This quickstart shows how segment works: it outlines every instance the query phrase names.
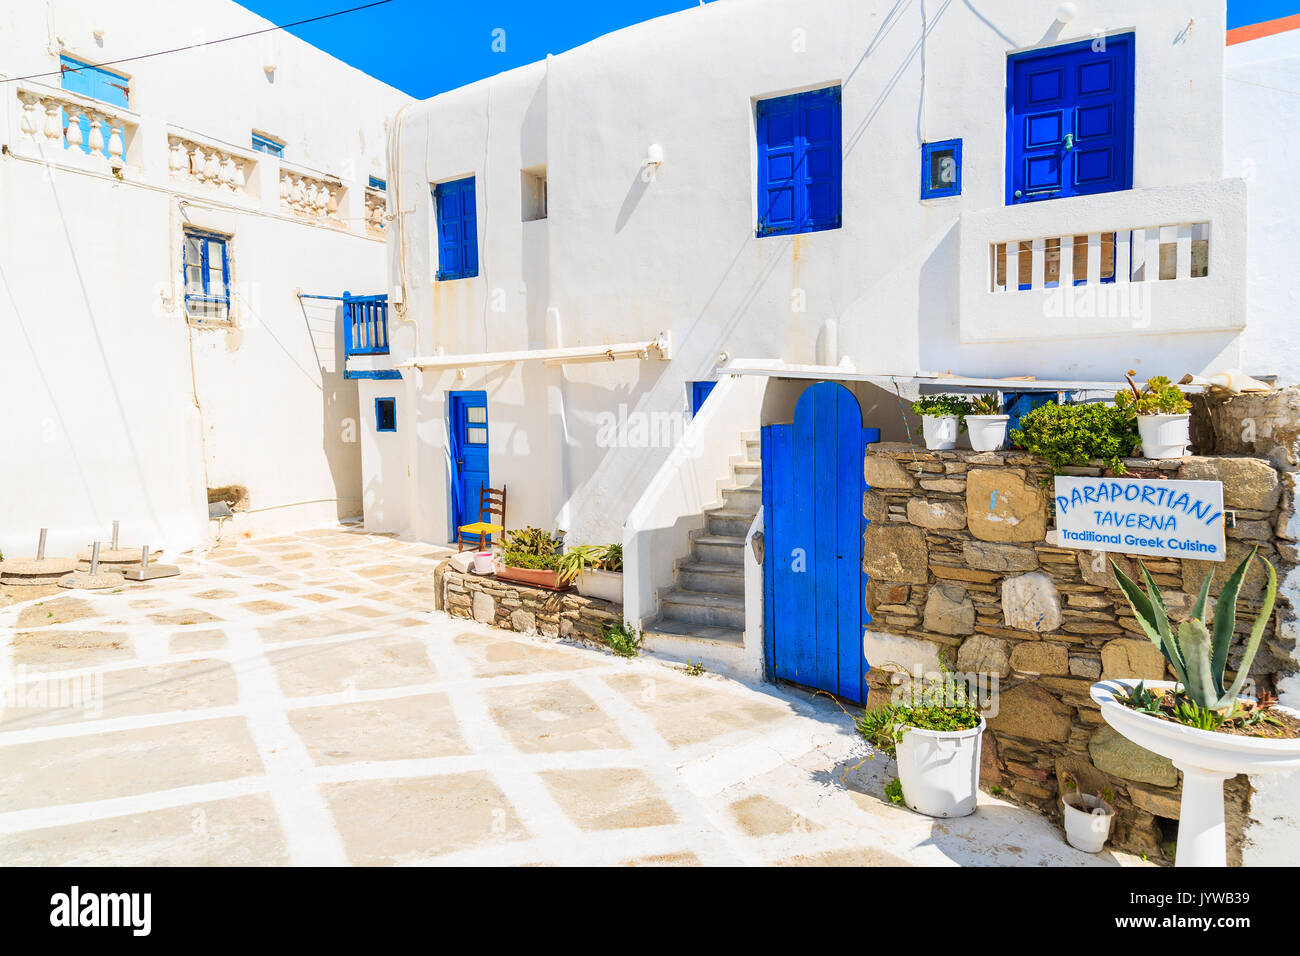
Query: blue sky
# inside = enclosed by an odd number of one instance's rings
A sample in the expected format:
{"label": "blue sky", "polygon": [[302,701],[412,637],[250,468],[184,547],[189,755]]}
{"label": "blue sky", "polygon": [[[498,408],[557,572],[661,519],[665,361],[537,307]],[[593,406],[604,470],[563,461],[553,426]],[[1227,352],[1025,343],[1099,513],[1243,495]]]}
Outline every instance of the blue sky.
{"label": "blue sky", "polygon": [[[473,3],[438,0],[394,0],[386,5],[292,29],[294,34],[360,69],[416,97],[424,98],[574,47],[615,29],[697,5],[697,0],[503,0]],[[243,0],[243,5],[278,25],[358,5],[366,0]],[[1300,0],[1227,0],[1229,28],[1300,13]],[[1029,5],[1043,0],[1023,0]]]}

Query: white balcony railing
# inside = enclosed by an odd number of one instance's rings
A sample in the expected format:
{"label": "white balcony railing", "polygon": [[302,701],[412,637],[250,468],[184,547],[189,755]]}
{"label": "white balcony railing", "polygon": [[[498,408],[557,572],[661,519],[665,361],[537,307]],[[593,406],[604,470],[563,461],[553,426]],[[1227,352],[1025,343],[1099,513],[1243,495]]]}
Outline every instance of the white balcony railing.
{"label": "white balcony railing", "polygon": [[172,179],[194,184],[207,186],[233,193],[247,195],[251,193],[252,173],[256,165],[255,161],[214,144],[201,142],[181,134],[169,133],[169,171]]}
{"label": "white balcony railing", "polygon": [[376,238],[383,236],[385,227],[385,192],[367,187],[365,194],[365,222],[367,233]]}
{"label": "white balcony railing", "polygon": [[991,292],[1036,290],[1102,283],[1146,282],[1204,277],[1208,275],[1210,223],[1198,222],[995,243],[991,244]]}
{"label": "white balcony railing", "polygon": [[323,224],[345,227],[340,211],[343,188],[341,182],[287,168],[282,168],[279,188],[281,209],[298,217],[316,221]]}
{"label": "white balcony railing", "polygon": [[[20,141],[40,147],[53,147],[67,152],[75,162],[79,152],[90,163],[115,168],[125,165],[128,147],[138,125],[138,118],[129,111],[61,90],[28,83],[18,84],[17,95],[20,108],[19,127]],[[52,158],[45,149],[39,149],[46,158]]]}

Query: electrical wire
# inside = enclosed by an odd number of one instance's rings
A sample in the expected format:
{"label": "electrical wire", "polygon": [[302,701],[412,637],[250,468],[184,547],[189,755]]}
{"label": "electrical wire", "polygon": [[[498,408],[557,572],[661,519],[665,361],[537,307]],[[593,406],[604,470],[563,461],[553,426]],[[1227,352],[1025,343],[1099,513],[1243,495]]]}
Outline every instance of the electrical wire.
{"label": "electrical wire", "polygon": [[242,34],[209,41],[205,41],[171,49],[84,65],[80,67],[68,67],[57,70],[17,77],[6,78],[0,81],[5,83],[59,76],[66,72],[79,72],[84,69],[94,69],[177,53],[259,35],[324,20],[390,3],[393,0],[374,0],[366,4],[285,24],[276,25]]}

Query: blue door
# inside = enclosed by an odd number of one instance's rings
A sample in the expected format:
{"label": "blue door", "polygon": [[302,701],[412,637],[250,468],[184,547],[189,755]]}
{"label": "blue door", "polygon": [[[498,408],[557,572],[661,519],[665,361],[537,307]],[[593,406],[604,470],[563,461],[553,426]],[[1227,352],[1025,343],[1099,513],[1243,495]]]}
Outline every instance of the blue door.
{"label": "blue door", "polygon": [[717,383],[712,381],[697,381],[691,383],[691,401],[692,415],[697,414],[705,401]]}
{"label": "blue door", "polygon": [[865,576],[863,572],[863,457],[866,444],[880,440],[878,429],[863,428],[857,399],[841,385],[825,382],[807,388],[797,402],[793,424],[763,426],[761,437],[763,475],[765,610],[765,661],[768,677],[825,690],[858,703],[865,703],[867,663],[863,652],[864,626],[871,620],[865,609]]}
{"label": "blue door", "polygon": [[487,400],[485,391],[459,391],[450,393],[449,408],[449,428],[451,459],[451,483],[453,522],[451,540],[455,540],[456,529],[462,525],[479,521],[479,495],[481,488],[490,486],[489,473]]}
{"label": "blue door", "polygon": [[1129,189],[1132,185],[1134,59],[1134,34],[1130,33],[1010,56],[1008,63],[1007,140],[1007,204],[1011,204]]}

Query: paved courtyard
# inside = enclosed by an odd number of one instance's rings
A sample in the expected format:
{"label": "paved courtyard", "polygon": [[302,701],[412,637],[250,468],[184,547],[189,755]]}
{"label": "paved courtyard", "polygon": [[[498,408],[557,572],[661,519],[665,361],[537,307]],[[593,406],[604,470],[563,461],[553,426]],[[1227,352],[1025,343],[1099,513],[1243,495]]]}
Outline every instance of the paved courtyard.
{"label": "paved courtyard", "polygon": [[835,701],[780,688],[747,686],[716,675],[691,676],[673,664],[644,657],[626,661],[600,650],[499,631],[434,613],[432,570],[444,551],[344,527],[225,544],[182,561],[182,576],[107,592],[46,591],[34,598],[10,588],[0,598],[0,683],[7,688],[0,717],[0,865],[29,864],[629,864],[1023,864],[1112,865],[1133,859],[1079,854],[1040,816],[983,794],[976,816],[935,822],[887,803],[882,794],[893,768],[883,756],[874,760]]}

